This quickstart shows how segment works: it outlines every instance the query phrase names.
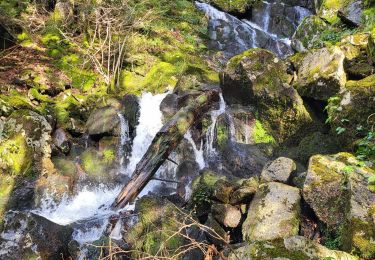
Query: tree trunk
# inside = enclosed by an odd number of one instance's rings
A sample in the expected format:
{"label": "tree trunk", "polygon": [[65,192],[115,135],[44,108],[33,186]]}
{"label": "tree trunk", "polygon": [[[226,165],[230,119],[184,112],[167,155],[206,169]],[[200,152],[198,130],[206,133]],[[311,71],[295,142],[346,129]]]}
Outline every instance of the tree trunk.
{"label": "tree trunk", "polygon": [[116,199],[112,206],[116,208],[121,208],[137,197],[137,196],[152,178],[155,173],[168,157],[173,150],[177,147],[190,127],[195,124],[208,109],[213,101],[218,101],[219,90],[216,88],[210,88],[198,97],[187,106],[179,110],[161,129],[156,135],[144,156],[137,165],[130,181],[124,187]]}

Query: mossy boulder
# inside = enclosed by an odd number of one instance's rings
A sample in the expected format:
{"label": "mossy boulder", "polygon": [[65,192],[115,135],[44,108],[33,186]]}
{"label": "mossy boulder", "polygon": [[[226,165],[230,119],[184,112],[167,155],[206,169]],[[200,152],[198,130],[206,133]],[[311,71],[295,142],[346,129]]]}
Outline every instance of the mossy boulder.
{"label": "mossy boulder", "polygon": [[375,29],[373,29],[370,33],[370,35],[368,39],[367,52],[368,56],[372,62],[373,63],[375,63]]}
{"label": "mossy boulder", "polygon": [[0,138],[0,166],[3,170],[4,173],[19,175],[25,175],[32,172],[38,173],[42,173],[44,160],[50,158],[51,154],[51,136],[52,128],[45,118],[38,113],[28,110],[18,110],[13,112],[9,118],[5,121]]}
{"label": "mossy boulder", "polygon": [[344,69],[349,79],[355,79],[357,80],[362,79],[375,73],[375,67],[370,63],[366,53],[362,46],[357,46],[351,43],[347,43],[340,46],[341,50],[343,51],[345,56],[344,63]]}
{"label": "mossy boulder", "polygon": [[294,86],[301,96],[313,98],[319,100],[327,100],[332,96],[340,92],[341,89],[345,86],[346,80],[346,75],[344,70],[343,63],[345,56],[343,52],[337,47],[332,47],[330,48],[325,48],[317,50],[313,50],[309,52],[296,62],[295,61],[295,66],[297,69],[297,79],[294,83]]}
{"label": "mossy boulder", "polygon": [[259,184],[259,182],[258,178],[254,177],[248,179],[244,179],[240,182],[240,186],[230,195],[230,204],[235,205],[241,203],[248,203],[256,192],[257,192]]}
{"label": "mossy boulder", "polygon": [[289,86],[291,77],[287,72],[287,67],[285,63],[277,58],[274,54],[266,50],[260,49],[251,49],[239,55],[232,58],[228,63],[224,71],[221,75],[221,86],[225,101],[229,104],[253,105],[256,109],[260,120],[264,126],[279,143],[283,142],[298,132],[301,127],[311,122],[311,117],[304,106],[301,98],[293,87]]}
{"label": "mossy boulder", "polygon": [[312,48],[320,48],[324,46],[321,40],[321,33],[329,27],[320,17],[313,15],[312,16],[308,16],[304,18],[297,28],[292,38],[291,42],[293,49],[299,52],[305,52]]}
{"label": "mossy boulder", "polygon": [[339,153],[331,156],[316,155],[311,157],[303,189],[303,194],[304,198],[321,221],[330,227],[336,229],[340,247],[349,251],[354,250],[357,254],[366,259],[373,259],[375,255],[375,245],[372,240],[375,230],[373,219],[374,215],[373,208],[375,204],[375,194],[371,190],[371,186],[368,181],[375,172],[358,161],[353,155],[346,153]]}
{"label": "mossy boulder", "polygon": [[341,10],[345,10],[345,7],[349,6],[350,4],[351,3],[356,1],[340,0],[322,0],[320,5],[315,6],[317,13],[318,16],[332,24],[338,23],[341,20],[338,16],[338,12],[341,8]]}
{"label": "mossy boulder", "polygon": [[375,110],[375,105],[374,101],[375,93],[375,74],[357,81],[349,81],[347,82],[344,90],[337,96],[330,99],[327,107],[330,123],[333,129],[339,134],[338,137],[342,145],[350,147],[353,147],[355,141],[359,139],[366,134],[366,132],[370,130],[371,125],[373,124],[374,120],[371,116]]}
{"label": "mossy boulder", "polygon": [[209,3],[210,3],[217,7],[226,12],[237,13],[244,13],[251,7],[259,3],[261,1],[255,0],[236,0],[232,1],[220,0],[210,0]]}
{"label": "mossy boulder", "polygon": [[183,222],[183,212],[173,204],[165,199],[155,198],[145,196],[137,201],[135,210],[139,215],[139,222],[133,226],[125,233],[124,238],[126,242],[131,244],[134,251],[132,254],[133,257],[138,259],[149,255],[158,256],[162,255],[165,257],[171,256],[181,251],[180,246],[184,246],[185,240],[182,235],[186,231],[182,230],[181,233],[177,233]]}
{"label": "mossy boulder", "polygon": [[359,258],[344,252],[335,250],[331,250],[323,246],[316,242],[302,236],[292,236],[287,238],[271,241],[260,241],[254,242],[239,248],[229,255],[229,259],[238,260],[243,259],[266,260],[278,259],[301,260],[319,260],[323,259],[346,260],[356,260]]}
{"label": "mossy boulder", "polygon": [[287,237],[297,235],[299,231],[300,215],[300,202],[301,198],[298,188],[293,187],[280,183],[274,182],[271,182],[260,185],[258,190],[251,202],[246,219],[242,226],[242,232],[244,240],[249,241],[262,241],[278,239]]}

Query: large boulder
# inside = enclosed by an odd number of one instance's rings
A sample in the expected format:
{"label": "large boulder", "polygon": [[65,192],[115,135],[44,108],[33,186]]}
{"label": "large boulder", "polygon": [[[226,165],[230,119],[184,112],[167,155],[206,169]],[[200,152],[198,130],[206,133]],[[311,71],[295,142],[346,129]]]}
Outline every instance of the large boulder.
{"label": "large boulder", "polygon": [[229,1],[221,0],[211,0],[207,2],[209,2],[224,11],[227,12],[241,13],[245,13],[252,5],[259,3],[259,1],[257,0],[238,0],[227,2]]}
{"label": "large boulder", "polygon": [[331,125],[333,126],[333,130],[337,131],[342,145],[352,147],[355,141],[364,136],[367,132],[371,130],[371,126],[374,122],[374,117],[372,115],[375,110],[375,104],[374,100],[375,94],[375,74],[358,81],[349,81],[347,82],[344,90],[335,98],[330,99],[327,107],[328,109],[328,113]]}
{"label": "large boulder", "polygon": [[332,47],[330,48],[325,48],[311,51],[304,55],[299,55],[303,57],[301,58],[297,56],[295,66],[297,69],[297,79],[294,83],[294,86],[301,96],[313,98],[319,100],[326,100],[332,96],[340,92],[341,89],[345,86],[346,80],[346,75],[344,70],[343,63],[345,56],[343,52],[337,47]]}
{"label": "large boulder", "polygon": [[122,105],[120,109],[123,114],[127,120],[129,125],[129,129],[131,136],[135,137],[135,129],[138,124],[138,120],[140,115],[140,109],[139,100],[137,96],[130,94],[128,94],[123,97],[121,101]]}
{"label": "large boulder", "polygon": [[292,236],[286,238],[273,241],[258,241],[239,248],[229,255],[229,259],[236,260],[246,259],[263,260],[283,259],[296,260],[319,260],[324,259],[347,260],[356,260],[357,257],[341,251],[331,250],[323,246],[316,242],[302,236]]}
{"label": "large boulder", "polygon": [[229,176],[233,176],[241,178],[247,178],[255,176],[259,176],[264,166],[268,161],[268,157],[261,148],[255,145],[241,144],[229,141],[222,153],[222,169],[225,174]]}
{"label": "large boulder", "polygon": [[340,245],[344,249],[350,251],[354,250],[357,254],[366,259],[373,259],[375,256],[375,243],[372,241],[375,233],[374,215],[375,195],[371,190],[370,177],[375,175],[375,171],[362,165],[353,155],[346,153],[340,153],[330,156],[316,155],[311,157],[303,189],[303,197],[313,210],[321,222],[336,230]]}
{"label": "large boulder", "polygon": [[69,258],[68,248],[68,244],[71,238],[73,231],[72,227],[58,225],[40,216],[34,214],[14,211],[9,211],[5,217],[3,232],[0,235],[0,259],[50,259]]}
{"label": "large boulder", "polygon": [[[362,79],[375,73],[375,68],[370,62],[365,50],[364,49],[367,44],[367,40],[365,46],[358,44],[358,45],[348,39],[349,43],[341,45],[341,49],[342,49],[345,55],[344,64],[344,69],[349,79],[353,79],[357,80]],[[359,38],[357,35],[353,35],[353,39],[356,36]]]}
{"label": "large boulder", "polygon": [[228,63],[225,70],[221,75],[221,84],[224,98],[228,104],[232,104],[253,105],[257,110],[259,118],[264,125],[266,129],[270,131],[277,141],[281,143],[298,132],[301,127],[311,122],[311,117],[304,106],[301,98],[295,89],[289,85],[291,78],[287,73],[287,67],[285,63],[277,58],[274,54],[266,50],[260,49],[252,49],[232,58]]}
{"label": "large boulder", "polygon": [[297,28],[295,32],[292,37],[291,46],[292,44],[293,49],[299,52],[305,52],[309,49],[314,48],[319,48],[323,47],[323,43],[321,40],[321,33],[328,28],[328,25],[321,19],[318,16],[312,15],[303,19],[303,20]]}
{"label": "large boulder", "polygon": [[[341,0],[334,1],[328,0],[320,0],[316,3],[320,2],[320,6],[319,4],[315,5],[316,9],[317,15],[331,24],[334,24],[340,21],[340,18],[345,22],[349,23],[351,25],[356,25],[361,21],[362,11],[363,6],[364,6],[362,1],[351,0],[347,1]],[[338,16],[340,12],[340,17]]]}
{"label": "large boulder", "polygon": [[297,235],[299,230],[300,216],[300,196],[299,189],[280,183],[274,182],[270,182],[265,184],[260,185],[258,190],[250,205],[247,217],[242,227],[242,232],[244,240],[251,241],[259,241],[272,240]]}

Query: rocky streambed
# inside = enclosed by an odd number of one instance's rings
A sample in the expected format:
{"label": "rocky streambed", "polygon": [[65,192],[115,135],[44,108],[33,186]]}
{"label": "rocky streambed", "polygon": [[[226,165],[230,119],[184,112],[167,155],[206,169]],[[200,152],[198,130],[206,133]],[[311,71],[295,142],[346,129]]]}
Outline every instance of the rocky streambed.
{"label": "rocky streambed", "polygon": [[[174,87],[161,94],[144,93],[139,96],[131,94],[106,97],[92,109],[84,108],[87,117],[71,117],[63,126],[51,115],[45,116],[22,103],[16,105],[0,98],[0,167],[4,174],[0,183],[2,196],[0,204],[4,211],[0,237],[0,259],[102,259],[107,257],[129,259],[375,259],[375,174],[373,157],[356,156],[354,152],[373,124],[372,116],[375,110],[374,39],[370,33],[360,33],[342,39],[340,43],[332,46],[316,46],[317,28],[329,26],[315,14],[321,15],[312,2],[277,1],[267,2],[263,1],[240,15],[221,11],[219,5],[196,2],[196,6],[208,20],[208,47],[220,55],[218,62],[222,64],[219,83],[205,82],[193,75],[182,75]],[[177,129],[185,136],[156,172],[134,201],[122,208],[114,208],[113,204],[122,187],[128,182],[155,138],[173,133],[157,132],[186,107],[202,102],[201,95],[212,88],[216,93],[207,111],[187,130],[185,120],[175,120]],[[79,101],[74,93],[62,98]],[[342,20],[351,18],[341,11]]]}

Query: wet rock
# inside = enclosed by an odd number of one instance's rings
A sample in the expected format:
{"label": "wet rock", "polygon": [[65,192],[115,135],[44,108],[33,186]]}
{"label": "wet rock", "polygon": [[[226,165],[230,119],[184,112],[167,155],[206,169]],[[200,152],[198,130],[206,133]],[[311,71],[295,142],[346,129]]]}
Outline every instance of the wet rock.
{"label": "wet rock", "polygon": [[267,130],[281,143],[298,132],[300,128],[311,122],[311,118],[303,104],[303,101],[294,88],[288,85],[292,78],[286,73],[287,68],[285,63],[274,56],[271,52],[261,49],[250,49],[242,54],[234,57],[229,61],[225,70],[221,75],[221,86],[224,98],[228,104],[232,104],[253,105],[257,110],[260,120]]}
{"label": "wet rock", "polygon": [[302,57],[303,58],[295,63],[298,72],[297,75],[297,81],[295,81],[294,86],[301,96],[313,98],[317,100],[326,100],[332,96],[339,93],[341,89],[345,86],[346,81],[346,77],[343,66],[343,62],[345,57],[342,51],[337,47],[332,47],[311,51]]}
{"label": "wet rock", "polygon": [[295,162],[291,159],[283,157],[280,157],[270,163],[262,170],[261,177],[261,181],[264,182],[276,181],[277,182],[287,183],[290,178],[290,177],[295,170],[296,170],[296,166]]}
{"label": "wet rock", "polygon": [[308,239],[302,236],[293,236],[273,241],[260,241],[249,244],[239,248],[229,255],[229,259],[237,260],[244,259],[266,259],[264,260],[279,259],[303,260],[334,259],[339,259],[354,260],[358,258],[343,251],[331,250],[314,241]]}
{"label": "wet rock", "polygon": [[241,218],[241,213],[239,209],[235,207],[228,204],[222,204],[216,203],[218,204],[213,204],[211,210],[213,216],[218,222],[226,227],[234,228],[238,226],[240,222]]}
{"label": "wet rock", "polygon": [[59,128],[55,130],[52,136],[52,141],[55,147],[60,151],[65,154],[68,154],[70,150],[72,144],[71,141],[71,136],[61,128]]}
{"label": "wet rock", "polygon": [[324,46],[321,40],[321,33],[328,28],[328,25],[321,19],[317,16],[313,15],[307,17],[300,23],[292,37],[291,45],[295,51],[300,52],[305,52],[312,48],[320,48]]}
{"label": "wet rock", "polygon": [[234,143],[230,142],[225,148],[222,154],[222,158],[223,172],[229,176],[233,176],[241,178],[248,178],[254,176],[259,176],[265,164],[267,163],[268,159],[267,155],[261,150],[261,148],[255,145],[251,145]]}
{"label": "wet rock", "polygon": [[33,213],[26,213],[14,211],[9,211],[5,218],[4,228],[0,236],[0,246],[2,249],[0,252],[0,257],[3,259],[27,259],[31,258],[52,259],[58,259],[62,257],[67,258],[69,257],[68,248],[68,244],[71,238],[73,230],[70,226],[61,226]]}
{"label": "wet rock", "polygon": [[235,205],[241,203],[248,203],[255,193],[257,192],[259,183],[258,179],[254,177],[251,177],[253,178],[243,180],[239,188],[237,189],[231,194],[230,199],[230,204]]}
{"label": "wet rock", "polygon": [[117,135],[118,133],[119,119],[118,115],[118,111],[114,108],[110,106],[106,106],[106,107],[96,109],[96,110],[91,113],[86,123],[86,127],[88,134],[93,135]]}
{"label": "wet rock", "polygon": [[331,99],[327,106],[329,118],[331,118],[331,123],[333,130],[341,129],[342,131],[338,137],[342,146],[353,147],[354,142],[362,136],[360,135],[368,132],[369,123],[374,121],[371,116],[375,110],[375,104],[372,99],[375,95],[375,75],[372,75],[361,80],[355,81],[348,81],[344,89],[337,98]]}
{"label": "wet rock", "polygon": [[177,185],[177,190],[178,194],[184,198],[189,198],[191,194],[192,185],[193,179],[197,177],[199,174],[199,166],[195,161],[189,160],[185,160],[179,164],[176,171],[176,175],[177,179],[179,182]]}
{"label": "wet rock", "polygon": [[178,96],[175,94],[168,94],[163,100],[160,105],[160,109],[163,114],[163,117],[167,119],[171,118],[178,110]]}
{"label": "wet rock", "polygon": [[360,26],[362,21],[363,8],[364,2],[359,0],[355,0],[353,1],[349,1],[349,4],[341,8],[338,12],[338,17],[345,23],[352,26]]}
{"label": "wet rock", "polygon": [[332,227],[343,232],[339,235],[339,242],[342,248],[349,251],[354,250],[362,257],[366,259],[372,259],[375,255],[375,245],[371,242],[374,235],[373,207],[375,204],[375,194],[371,190],[371,186],[367,181],[375,172],[366,166],[362,166],[359,162],[353,155],[346,153],[339,153],[331,156],[314,155],[310,160],[306,178],[303,189],[303,196],[306,201],[314,211],[319,220]]}
{"label": "wet rock", "polygon": [[213,194],[213,198],[224,203],[229,203],[230,197],[233,192],[235,188],[233,184],[225,180],[218,180],[215,184],[215,186]]}
{"label": "wet rock", "polygon": [[137,96],[130,94],[128,94],[123,97],[121,101],[122,103],[121,111],[125,117],[128,121],[129,125],[129,129],[132,137],[135,137],[135,129],[138,124],[138,122],[140,114],[140,108],[139,101]]}
{"label": "wet rock", "polygon": [[299,216],[300,208],[300,199],[299,189],[281,183],[273,182],[260,185],[258,190],[250,205],[247,217],[242,227],[243,239],[249,241],[259,241],[270,240],[292,236],[298,234],[300,218]]}

